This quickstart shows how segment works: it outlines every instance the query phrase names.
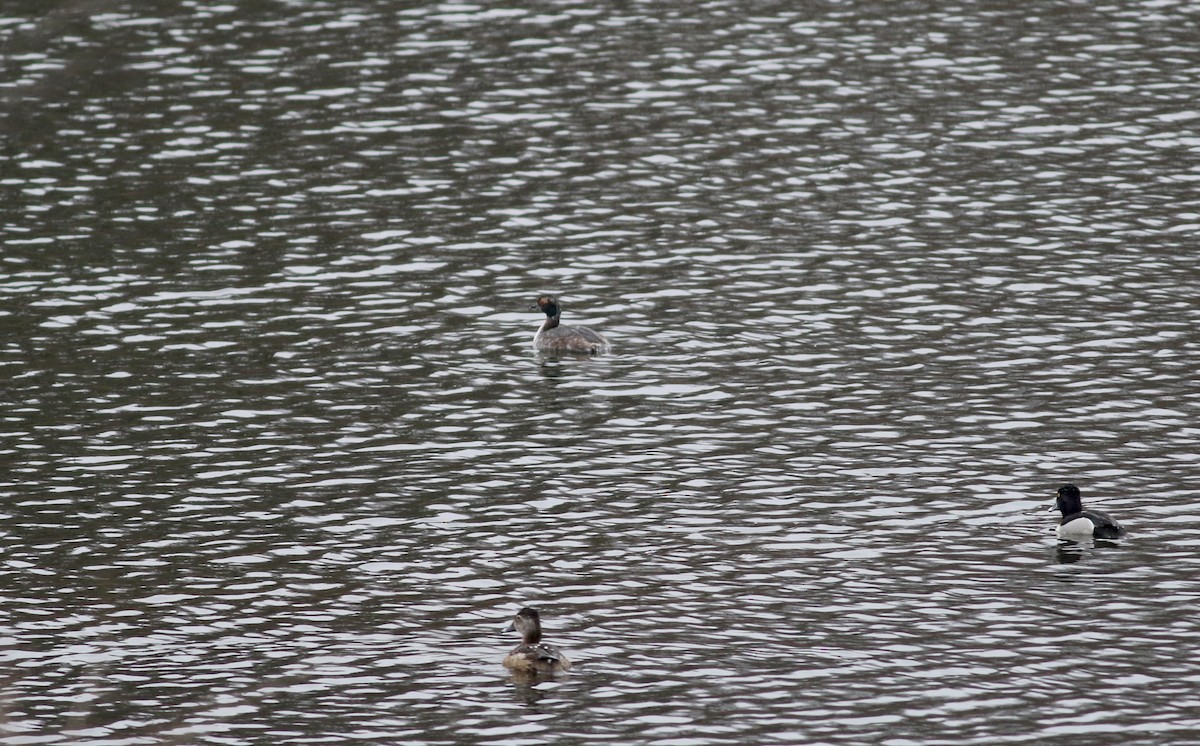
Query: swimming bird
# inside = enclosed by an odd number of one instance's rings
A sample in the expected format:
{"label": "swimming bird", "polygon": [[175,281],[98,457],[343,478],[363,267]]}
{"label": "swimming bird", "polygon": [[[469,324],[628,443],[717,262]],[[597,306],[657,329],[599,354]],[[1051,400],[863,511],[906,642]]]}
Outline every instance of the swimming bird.
{"label": "swimming bird", "polygon": [[537,300],[536,305],[530,306],[531,310],[541,310],[547,317],[535,335],[534,340],[535,349],[544,352],[586,354],[592,355],[608,352],[611,346],[604,336],[586,327],[560,326],[561,310],[555,298],[549,295],[542,295]]}
{"label": "swimming bird", "polygon": [[535,674],[540,673],[557,673],[571,670],[571,663],[567,657],[555,648],[541,643],[542,632],[539,615],[536,609],[527,607],[520,610],[505,632],[518,631],[522,636],[522,643],[513,649],[503,660],[503,665],[515,672]]}
{"label": "swimming bird", "polygon": [[1073,539],[1086,537],[1107,538],[1117,538],[1125,533],[1125,529],[1115,520],[1105,513],[1099,511],[1083,509],[1080,490],[1073,484],[1065,484],[1057,490],[1055,508],[1061,512],[1062,517],[1056,531],[1058,537],[1064,539]]}

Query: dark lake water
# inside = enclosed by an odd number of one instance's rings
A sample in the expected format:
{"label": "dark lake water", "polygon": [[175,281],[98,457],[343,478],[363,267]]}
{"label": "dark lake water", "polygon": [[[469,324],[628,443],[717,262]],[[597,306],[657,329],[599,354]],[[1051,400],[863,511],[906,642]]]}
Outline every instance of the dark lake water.
{"label": "dark lake water", "polygon": [[[1200,251],[1200,6],[1188,2],[710,3],[112,2],[10,2],[0,8],[0,573],[0,746],[35,744],[886,744],[1176,744],[1200,740]],[[509,679],[499,662],[518,640],[500,631],[523,605],[540,608],[548,639],[577,663],[570,677],[532,682]],[[566,321],[602,330],[614,352],[588,359],[540,357],[532,348],[540,293],[558,295]],[[1120,542],[1059,543],[1049,507],[1064,481],[1130,528]]]}

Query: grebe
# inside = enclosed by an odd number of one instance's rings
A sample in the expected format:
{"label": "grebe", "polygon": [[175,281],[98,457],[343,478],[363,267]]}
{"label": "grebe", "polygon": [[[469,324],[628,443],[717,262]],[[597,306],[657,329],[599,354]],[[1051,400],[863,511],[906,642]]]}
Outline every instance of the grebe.
{"label": "grebe", "polygon": [[538,298],[535,306],[531,306],[531,310],[538,309],[545,313],[547,317],[534,337],[534,346],[536,350],[551,353],[568,353],[593,355],[607,352],[612,348],[604,336],[587,327],[560,326],[561,310],[554,296],[544,295]]}

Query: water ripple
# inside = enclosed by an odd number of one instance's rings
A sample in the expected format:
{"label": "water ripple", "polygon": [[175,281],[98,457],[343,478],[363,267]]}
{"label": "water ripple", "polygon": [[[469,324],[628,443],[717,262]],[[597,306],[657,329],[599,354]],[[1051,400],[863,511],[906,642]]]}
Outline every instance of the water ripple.
{"label": "water ripple", "polygon": [[[1189,242],[1196,226],[1194,13],[1185,2],[1095,7],[734,7],[663,9],[643,3],[508,9],[466,4],[201,5],[150,14],[104,0],[0,18],[3,190],[0,363],[8,383],[0,429],[4,601],[0,609],[4,743],[498,742],[509,743],[1174,743],[1196,731],[1195,542],[1185,530],[1197,521],[1196,271]],[[578,664],[571,677],[534,683],[507,678],[498,661],[517,641],[499,631],[524,604],[541,608],[548,638]],[[529,346],[540,318],[527,307],[541,291],[560,295],[568,323],[592,325],[614,339],[614,353],[586,360],[536,356]],[[1131,529],[1121,542],[1056,543],[1049,508],[1055,486],[1070,479]]]}

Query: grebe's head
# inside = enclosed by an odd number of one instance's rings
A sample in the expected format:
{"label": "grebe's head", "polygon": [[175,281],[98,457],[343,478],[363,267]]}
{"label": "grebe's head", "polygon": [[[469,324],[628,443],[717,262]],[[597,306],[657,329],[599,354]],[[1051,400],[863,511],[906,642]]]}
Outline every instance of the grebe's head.
{"label": "grebe's head", "polygon": [[535,306],[531,306],[531,310],[537,309],[545,313],[547,316],[552,318],[558,316],[560,312],[556,299],[552,296],[548,295],[543,295],[538,298]]}

